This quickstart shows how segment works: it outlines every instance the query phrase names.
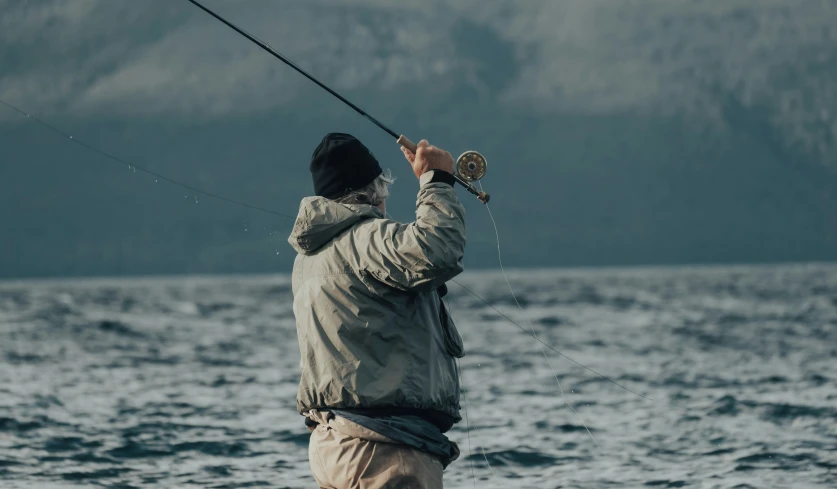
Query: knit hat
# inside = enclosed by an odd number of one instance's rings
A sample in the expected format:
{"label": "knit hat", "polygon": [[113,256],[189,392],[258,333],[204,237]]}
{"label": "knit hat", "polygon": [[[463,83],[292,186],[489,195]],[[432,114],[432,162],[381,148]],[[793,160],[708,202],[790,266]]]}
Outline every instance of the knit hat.
{"label": "knit hat", "polygon": [[339,133],[329,133],[322,140],[313,153],[310,165],[315,193],[318,196],[334,199],[344,196],[350,192],[364,187],[376,179],[383,171],[375,157],[368,148],[357,139],[349,134]]}

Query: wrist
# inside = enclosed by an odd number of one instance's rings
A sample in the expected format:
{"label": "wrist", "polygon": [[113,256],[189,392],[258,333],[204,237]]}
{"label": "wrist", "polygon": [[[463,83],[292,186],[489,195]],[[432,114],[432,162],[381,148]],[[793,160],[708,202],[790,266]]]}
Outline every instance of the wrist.
{"label": "wrist", "polygon": [[453,187],[456,181],[453,174],[444,170],[438,169],[430,169],[421,175],[420,179],[420,187],[432,183],[446,183]]}

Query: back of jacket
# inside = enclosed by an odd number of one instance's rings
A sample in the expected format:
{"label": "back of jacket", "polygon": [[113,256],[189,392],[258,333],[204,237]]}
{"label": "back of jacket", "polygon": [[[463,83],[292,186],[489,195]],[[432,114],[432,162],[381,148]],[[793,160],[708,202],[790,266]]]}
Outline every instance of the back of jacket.
{"label": "back of jacket", "polygon": [[301,360],[301,377],[297,399],[299,413],[319,408],[407,408],[443,413],[457,423],[460,419],[458,372],[455,359],[463,354],[462,341],[436,289],[460,273],[466,240],[465,211],[450,184],[431,181],[432,171],[421,177],[416,210],[416,221],[404,224],[383,218],[381,211],[374,206],[339,204],[322,197],[304,198],[289,241],[298,253],[294,266],[292,284]]}

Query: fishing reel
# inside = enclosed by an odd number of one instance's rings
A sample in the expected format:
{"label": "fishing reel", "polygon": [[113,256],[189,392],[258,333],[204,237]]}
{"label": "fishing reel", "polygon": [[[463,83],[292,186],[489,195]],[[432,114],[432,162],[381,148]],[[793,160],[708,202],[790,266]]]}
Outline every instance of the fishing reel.
{"label": "fishing reel", "polygon": [[456,159],[455,167],[457,180],[470,192],[475,195],[483,204],[487,204],[490,199],[490,195],[486,192],[477,190],[470,182],[477,181],[484,177],[487,170],[487,162],[484,156],[476,151],[470,150],[465,152]]}
{"label": "fishing reel", "polygon": [[475,151],[466,151],[457,158],[455,168],[457,173],[461,178],[470,182],[473,181],[477,181],[484,177],[487,169],[487,162],[483,155]]}
{"label": "fishing reel", "polygon": [[[472,149],[461,154],[457,159],[454,166],[455,171],[454,178],[467,190],[476,196],[481,203],[487,204],[490,199],[490,194],[484,191],[480,191],[469,182],[477,181],[484,177],[487,170],[487,162],[484,156]],[[402,135],[397,139],[397,143],[413,152],[417,151],[417,145]]]}

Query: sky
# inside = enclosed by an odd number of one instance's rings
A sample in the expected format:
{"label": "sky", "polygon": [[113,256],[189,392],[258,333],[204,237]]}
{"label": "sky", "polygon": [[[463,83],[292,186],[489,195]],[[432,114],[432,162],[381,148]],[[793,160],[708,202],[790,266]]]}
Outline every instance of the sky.
{"label": "sky", "polygon": [[[830,1],[731,0],[727,1],[613,0],[530,1],[206,0],[206,4],[264,41],[389,126],[415,140],[425,138],[457,154],[470,149],[480,150],[490,162],[484,184],[490,193],[507,267],[636,265],[837,260],[837,4]],[[338,131],[358,135],[398,177],[388,209],[403,222],[413,217],[416,185],[392,138],[294,71],[185,0],[56,0],[26,1],[0,0],[0,98],[123,160],[208,191],[291,215],[311,189],[307,166],[311,152],[325,132]],[[294,257],[286,241],[293,220],[213,201],[103,158],[0,106],[0,277],[287,272]],[[466,268],[492,268],[498,265],[494,230],[484,208],[460,188],[469,216]]]}

